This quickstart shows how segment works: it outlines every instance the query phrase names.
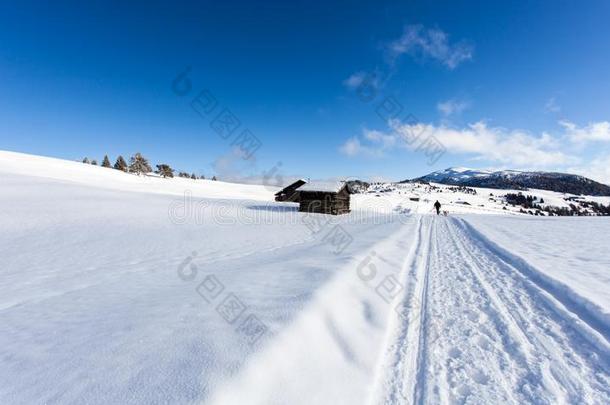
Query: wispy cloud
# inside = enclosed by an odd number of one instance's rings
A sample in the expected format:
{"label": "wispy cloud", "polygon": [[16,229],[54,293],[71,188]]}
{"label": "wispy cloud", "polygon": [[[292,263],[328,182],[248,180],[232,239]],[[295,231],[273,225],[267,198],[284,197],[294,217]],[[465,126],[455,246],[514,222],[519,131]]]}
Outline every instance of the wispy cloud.
{"label": "wispy cloud", "polygon": [[396,144],[396,137],[392,135],[384,134],[386,133],[376,130],[372,130],[364,129],[363,134],[364,138],[381,146],[385,149],[393,148]]}
{"label": "wispy cloud", "polygon": [[581,144],[591,142],[610,142],[610,122],[604,121],[590,123],[583,127],[580,127],[570,121],[565,120],[558,122],[565,130],[566,135],[572,142]]}
{"label": "wispy cloud", "polygon": [[409,55],[421,61],[428,59],[436,60],[449,69],[452,70],[462,63],[473,58],[474,46],[470,43],[464,40],[454,43],[449,42],[449,35],[440,29],[436,28],[426,28],[422,25],[406,25],[401,36],[397,39],[390,41],[384,45],[386,59],[382,65],[375,69],[374,73],[369,74],[363,71],[357,71],[343,81],[343,85],[352,90],[356,89],[367,79],[367,85],[376,88],[383,87],[395,73],[395,62],[403,55]]}
{"label": "wispy cloud", "polygon": [[437,107],[438,111],[446,118],[447,118],[453,115],[458,115],[462,113],[465,109],[469,108],[470,104],[469,102],[452,99],[437,103]]}
{"label": "wispy cloud", "polygon": [[437,28],[426,28],[422,25],[406,25],[400,38],[391,42],[387,47],[389,58],[392,63],[405,54],[422,60],[431,59],[438,61],[451,70],[455,69],[460,64],[473,58],[474,50],[474,46],[464,40],[454,43],[449,42],[449,35],[443,31]]}
{"label": "wispy cloud", "polygon": [[361,137],[352,137],[349,141],[351,145],[359,145],[355,148],[351,148],[349,156],[355,156],[365,153],[369,156],[382,157],[389,151],[398,148],[413,150],[417,148],[417,142],[407,142],[412,139],[412,134],[418,134],[421,139],[433,136],[440,141],[449,153],[467,155],[472,160],[480,160],[522,168],[541,168],[562,166],[579,163],[579,159],[564,152],[559,149],[560,144],[557,139],[546,133],[536,136],[520,130],[510,130],[498,127],[489,127],[485,122],[480,121],[462,128],[452,128],[445,125],[439,125],[419,123],[415,124],[406,124],[396,120],[389,122],[390,130],[386,133],[380,133],[373,136],[366,132]]}
{"label": "wispy cloud", "polygon": [[358,137],[351,137],[342,144],[339,149],[342,154],[352,157],[362,154],[361,143]]}
{"label": "wispy cloud", "polygon": [[234,147],[224,154],[217,157],[212,163],[213,170],[218,177],[227,181],[237,181],[242,178],[248,176],[244,173],[255,171],[256,167],[256,160],[254,155],[249,159],[244,159],[244,153],[240,148]]}
{"label": "wispy cloud", "polygon": [[[350,157],[355,157],[359,156],[363,157],[378,158],[383,157],[386,148],[381,144],[375,140],[371,141],[370,138],[367,144],[362,144],[360,137],[355,136],[348,139],[340,146],[339,151],[343,154]],[[366,140],[366,133],[364,137]]]}
{"label": "wispy cloud", "polygon": [[548,113],[557,113],[561,111],[561,109],[560,105],[558,105],[555,97],[550,97],[545,104],[545,111]]}
{"label": "wispy cloud", "polygon": [[350,90],[355,90],[359,88],[366,80],[366,86],[369,88],[376,89],[380,88],[381,84],[377,74],[371,74],[363,71],[359,71],[351,75],[343,81],[343,85]]}
{"label": "wispy cloud", "polygon": [[360,71],[355,73],[354,73],[344,80],[343,83],[347,88],[351,89],[355,89],[362,84],[366,76],[365,72]]}
{"label": "wispy cloud", "polygon": [[568,172],[579,174],[592,179],[606,184],[610,184],[610,154],[602,154],[587,162],[587,164],[568,168]]}

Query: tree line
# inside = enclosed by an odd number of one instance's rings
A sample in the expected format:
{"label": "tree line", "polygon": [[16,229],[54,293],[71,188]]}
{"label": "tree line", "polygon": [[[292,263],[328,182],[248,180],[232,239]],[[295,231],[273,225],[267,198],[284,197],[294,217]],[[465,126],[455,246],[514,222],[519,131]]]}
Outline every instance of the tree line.
{"label": "tree line", "polygon": [[[146,158],[139,152],[129,158],[129,165],[121,155],[118,156],[113,166],[111,163],[109,157],[105,155],[100,166],[107,168],[113,168],[127,173],[131,173],[139,175],[144,175],[153,172],[153,170],[147,158]],[[168,164],[163,163],[157,165],[154,172],[165,178],[173,178],[176,171]],[[194,179],[205,179],[204,175],[199,176],[194,173],[189,174],[188,172],[179,171],[177,175],[178,177]],[[82,161],[82,163],[94,165],[98,165],[98,161],[94,159],[90,161],[86,156]],[[217,180],[216,176],[213,176],[211,180]]]}

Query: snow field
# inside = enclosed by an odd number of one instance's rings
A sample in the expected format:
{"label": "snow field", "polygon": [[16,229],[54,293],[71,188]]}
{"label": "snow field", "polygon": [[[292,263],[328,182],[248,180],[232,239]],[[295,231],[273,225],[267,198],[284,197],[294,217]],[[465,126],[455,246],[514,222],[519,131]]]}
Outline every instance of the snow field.
{"label": "snow field", "polygon": [[209,403],[218,404],[238,404],[246,402],[253,404],[361,403],[363,399],[372,395],[370,383],[375,378],[376,366],[386,331],[385,327],[389,314],[395,310],[396,300],[404,288],[398,281],[404,266],[405,254],[408,250],[416,221],[414,219],[399,231],[361,253],[338,271],[334,279],[318,291],[296,319],[263,350],[251,357],[243,372],[219,390]]}
{"label": "snow field", "polygon": [[[136,176],[73,162],[0,152],[0,201],[0,403],[243,404],[358,404],[469,403],[606,404],[610,395],[609,257],[603,237],[610,225],[605,218],[543,218],[526,216],[455,215],[461,212],[490,212],[496,208],[458,205],[449,217],[426,215],[436,196],[451,200],[473,198],[466,194],[432,193],[412,202],[413,189],[354,196],[352,214],[336,217],[299,214],[294,204],[271,203],[273,192],[265,187]],[[254,318],[259,328],[247,328]]]}

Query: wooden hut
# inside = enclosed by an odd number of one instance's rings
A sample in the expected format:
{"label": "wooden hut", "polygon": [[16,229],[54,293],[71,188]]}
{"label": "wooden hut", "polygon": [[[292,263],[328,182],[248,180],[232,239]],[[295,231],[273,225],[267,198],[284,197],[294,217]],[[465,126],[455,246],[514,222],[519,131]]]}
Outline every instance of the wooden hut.
{"label": "wooden hut", "polygon": [[296,190],[307,182],[303,179],[299,179],[276,193],[275,194],[275,201],[286,202],[298,202],[298,190]]}
{"label": "wooden hut", "polygon": [[350,194],[348,186],[345,182],[322,183],[313,182],[309,182],[298,188],[298,198],[300,205],[300,211],[305,212],[329,214],[336,215],[350,213]]}

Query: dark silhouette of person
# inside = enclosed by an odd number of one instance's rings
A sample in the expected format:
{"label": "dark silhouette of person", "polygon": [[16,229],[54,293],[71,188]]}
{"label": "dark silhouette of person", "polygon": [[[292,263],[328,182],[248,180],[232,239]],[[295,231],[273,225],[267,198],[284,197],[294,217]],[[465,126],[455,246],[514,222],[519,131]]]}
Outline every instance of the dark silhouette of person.
{"label": "dark silhouette of person", "polygon": [[441,203],[437,200],[434,205],[435,210],[436,208],[437,215],[441,214],[440,213]]}

